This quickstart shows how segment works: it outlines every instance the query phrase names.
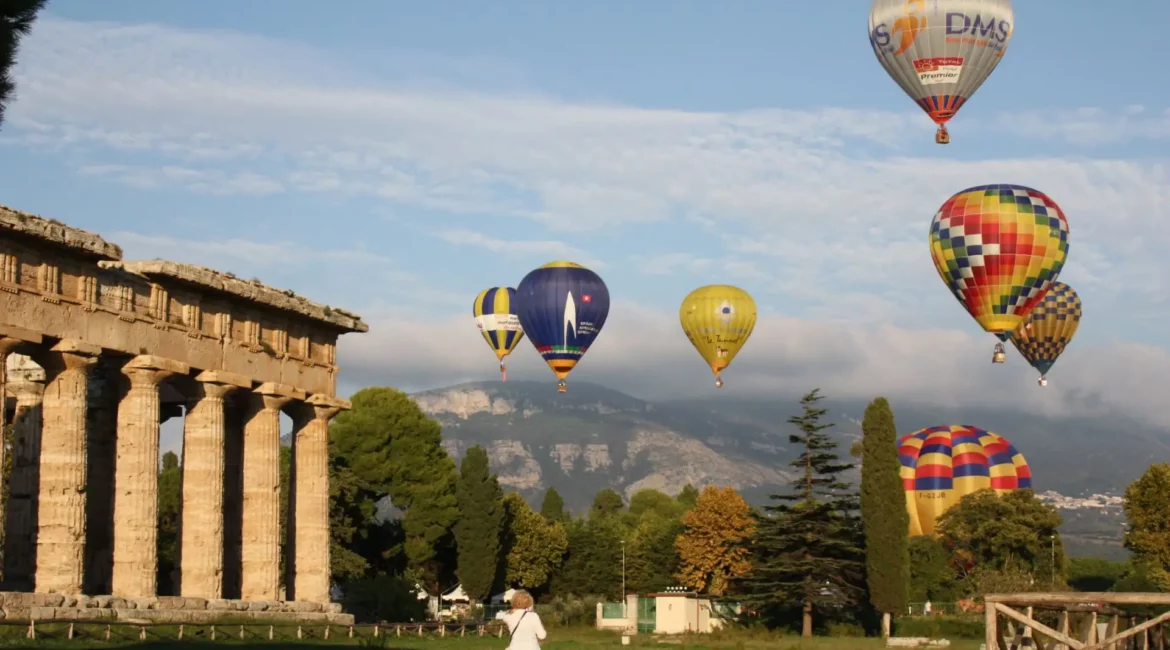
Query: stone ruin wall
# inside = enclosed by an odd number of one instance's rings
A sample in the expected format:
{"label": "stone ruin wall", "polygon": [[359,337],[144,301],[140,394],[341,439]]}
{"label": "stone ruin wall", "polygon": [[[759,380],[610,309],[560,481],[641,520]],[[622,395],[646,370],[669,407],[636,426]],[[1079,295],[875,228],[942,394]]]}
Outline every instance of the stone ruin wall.
{"label": "stone ruin wall", "polygon": [[[336,396],[336,340],[341,334],[369,330],[358,316],[213,269],[164,261],[122,261],[122,249],[92,234],[52,221],[0,207],[0,396],[5,396],[3,414],[14,430],[13,463],[5,525],[4,589],[35,592],[0,596],[2,610],[78,619],[78,611],[152,611],[156,620],[170,610],[186,612],[173,620],[191,620],[191,611],[245,611],[276,615],[344,617],[329,600],[329,565],[327,437],[329,419],[349,404]],[[159,423],[185,412],[178,600],[157,597],[157,495]],[[283,411],[294,420],[294,443],[285,595],[280,591],[279,466],[279,416]]]}

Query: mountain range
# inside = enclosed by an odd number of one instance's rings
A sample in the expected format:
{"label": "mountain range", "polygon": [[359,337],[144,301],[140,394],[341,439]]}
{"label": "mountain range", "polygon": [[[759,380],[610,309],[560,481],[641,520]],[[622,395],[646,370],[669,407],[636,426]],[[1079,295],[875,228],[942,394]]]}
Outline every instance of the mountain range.
{"label": "mountain range", "polygon": [[[628,496],[639,489],[654,488],[674,495],[686,485],[732,485],[752,503],[763,503],[791,478],[789,463],[800,452],[788,443],[788,418],[800,412],[799,395],[754,398],[717,395],[696,399],[650,402],[589,382],[574,382],[568,393],[559,394],[545,382],[497,381],[464,384],[412,394],[422,410],[442,424],[444,448],[458,461],[468,447],[479,444],[487,449],[493,469],[505,489],[517,491],[537,505],[549,486],[561,492],[568,508],[581,513],[597,491],[608,486]],[[901,434],[929,426],[966,423],[1004,435],[1024,454],[1033,472],[1035,490],[1072,495],[1099,493],[1118,494],[1153,462],[1170,456],[1170,434],[1124,419],[1053,419],[987,405],[960,409],[891,402]],[[1118,556],[1121,524],[1117,512],[1079,512],[1066,517],[1065,541],[1073,554]],[[822,401],[846,458],[851,444],[860,438],[865,402],[828,398]]]}

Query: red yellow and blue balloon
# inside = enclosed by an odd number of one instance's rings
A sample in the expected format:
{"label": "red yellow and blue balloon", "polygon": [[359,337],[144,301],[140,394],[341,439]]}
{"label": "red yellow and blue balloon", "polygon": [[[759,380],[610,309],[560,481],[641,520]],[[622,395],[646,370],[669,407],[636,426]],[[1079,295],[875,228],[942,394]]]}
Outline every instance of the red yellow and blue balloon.
{"label": "red yellow and blue balloon", "polygon": [[516,312],[525,333],[558,378],[558,392],[566,392],[565,379],[592,345],[603,327],[609,311],[610,299],[606,285],[596,273],[578,263],[555,260],[532,271],[523,278],[516,290]]}
{"label": "red yellow and blue balloon", "polygon": [[1006,439],[999,435],[976,427],[964,425],[949,425],[926,428],[904,436],[899,441],[899,459],[910,520],[909,533],[911,537],[933,534],[937,520],[964,496],[986,488],[993,488],[1000,496],[1016,489],[1028,489],[1032,487],[1031,471],[1023,455]]}
{"label": "red yellow and blue balloon", "polygon": [[516,290],[509,287],[493,287],[480,291],[473,303],[473,313],[477,327],[498,358],[502,380],[507,380],[504,358],[512,352],[524,335],[518,316],[514,312]]}
{"label": "red yellow and blue balloon", "polygon": [[1077,293],[1065,283],[1055,282],[1041,301],[1037,303],[1023,323],[1011,335],[1012,343],[1029,364],[1042,374],[1038,381],[1040,386],[1047,386],[1046,375],[1070,342],[1077,331],[1082,314],[1082,303]]}
{"label": "red yellow and blue balloon", "polygon": [[[1030,187],[1008,184],[996,184],[968,188],[950,197],[935,214],[929,230],[930,251],[939,276],[956,298],[983,329],[1006,342],[1057,279],[1066,261],[1069,243],[1069,224],[1061,208],[1047,195]],[[1002,344],[997,344],[995,361],[1002,362]]]}

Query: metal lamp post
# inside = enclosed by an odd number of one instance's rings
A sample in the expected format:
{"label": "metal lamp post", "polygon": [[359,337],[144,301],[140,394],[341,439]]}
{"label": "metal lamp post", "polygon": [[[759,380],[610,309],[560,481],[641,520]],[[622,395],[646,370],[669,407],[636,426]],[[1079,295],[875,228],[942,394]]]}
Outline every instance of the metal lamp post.
{"label": "metal lamp post", "polygon": [[628,599],[626,593],[626,570],[625,541],[624,538],[621,542],[622,573],[621,586],[621,595],[623,607],[623,617],[628,619],[627,604]]}
{"label": "metal lamp post", "polygon": [[1055,588],[1055,534],[1050,534],[1050,568],[1051,586]]}

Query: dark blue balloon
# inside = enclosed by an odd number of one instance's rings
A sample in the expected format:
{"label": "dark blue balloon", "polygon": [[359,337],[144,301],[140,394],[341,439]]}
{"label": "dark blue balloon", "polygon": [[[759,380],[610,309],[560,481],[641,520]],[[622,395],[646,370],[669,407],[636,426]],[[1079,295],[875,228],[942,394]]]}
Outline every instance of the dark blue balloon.
{"label": "dark blue balloon", "polygon": [[515,308],[524,332],[560,380],[558,389],[564,392],[564,380],[595,340],[603,326],[608,314],[610,301],[607,287],[598,275],[589,269],[571,262],[558,261],[541,266],[525,276],[516,289]]}

